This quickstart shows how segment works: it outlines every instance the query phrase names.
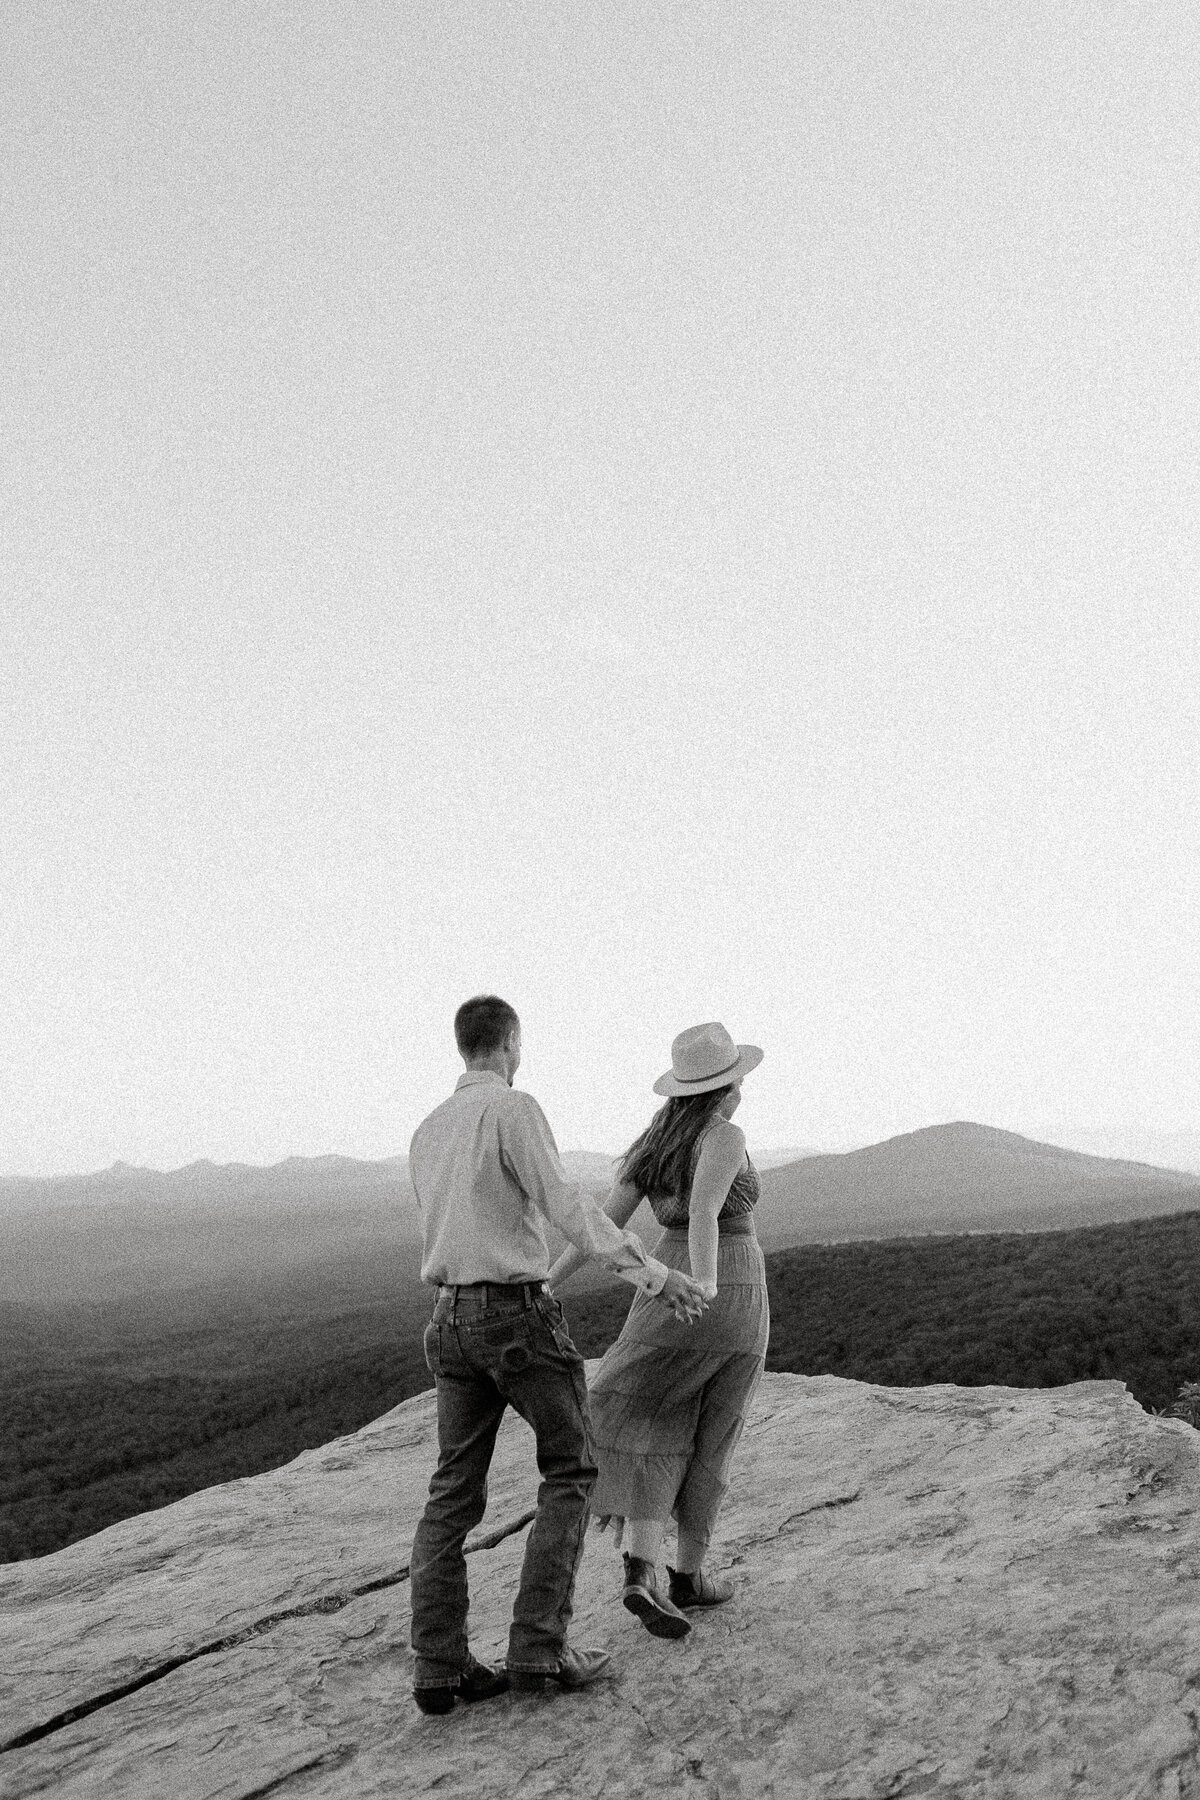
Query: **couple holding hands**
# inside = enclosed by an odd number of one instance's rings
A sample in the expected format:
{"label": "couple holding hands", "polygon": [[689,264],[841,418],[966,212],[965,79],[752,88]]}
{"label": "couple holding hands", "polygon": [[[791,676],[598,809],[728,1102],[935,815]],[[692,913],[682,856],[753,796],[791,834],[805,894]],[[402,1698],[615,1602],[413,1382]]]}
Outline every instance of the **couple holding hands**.
{"label": "couple holding hands", "polygon": [[[422,1278],[439,1289],[424,1348],[436,1381],[439,1454],[410,1564],[415,1702],[427,1714],[513,1690],[550,1692],[583,1687],[609,1670],[607,1652],[567,1646],[566,1635],[589,1512],[627,1538],[623,1602],[655,1637],[678,1638],[690,1631],[689,1610],[730,1600],[733,1590],[702,1567],[741,1430],[764,1365],[769,1323],[764,1266],[752,1219],[760,1186],[734,1118],[743,1077],[763,1059],[761,1049],[736,1043],[719,1023],[696,1026],[673,1040],[671,1069],[653,1085],[665,1102],[622,1159],[604,1211],[565,1174],[547,1121],[533,1096],[511,1087],[521,1056],[520,1018],[504,1000],[486,994],[464,1002],[455,1016],[455,1038],[466,1068],[452,1095],[419,1126],[411,1144],[410,1173],[423,1223]],[[465,1538],[485,1513],[488,1472],[499,1424],[509,1404],[532,1426],[541,1481],[503,1666],[484,1665],[468,1649]],[[628,1317],[589,1388],[553,1289],[593,1256],[637,1289]],[[625,1226],[645,1196],[663,1230],[652,1256]],[[656,1571],[666,1522],[678,1526],[675,1562],[665,1591]],[[550,1269],[545,1223],[567,1237],[570,1247]]]}

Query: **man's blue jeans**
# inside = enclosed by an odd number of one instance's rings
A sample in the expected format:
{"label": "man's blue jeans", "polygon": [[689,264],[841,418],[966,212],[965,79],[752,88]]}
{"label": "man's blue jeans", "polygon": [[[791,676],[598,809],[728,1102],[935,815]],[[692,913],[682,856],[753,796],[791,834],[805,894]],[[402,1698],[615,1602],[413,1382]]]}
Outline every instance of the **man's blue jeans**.
{"label": "man's blue jeans", "polygon": [[591,1441],[583,1361],[569,1338],[559,1303],[535,1282],[520,1288],[497,1286],[441,1291],[424,1338],[427,1363],[436,1378],[439,1458],[411,1555],[411,1640],[417,1658],[413,1686],[455,1685],[468,1660],[468,1590],[464,1540],[485,1514],[488,1474],[498,1428],[509,1404],[533,1427],[540,1475],[537,1512],[528,1538],[510,1632],[507,1663],[510,1669],[553,1670],[563,1651],[596,1471]]}

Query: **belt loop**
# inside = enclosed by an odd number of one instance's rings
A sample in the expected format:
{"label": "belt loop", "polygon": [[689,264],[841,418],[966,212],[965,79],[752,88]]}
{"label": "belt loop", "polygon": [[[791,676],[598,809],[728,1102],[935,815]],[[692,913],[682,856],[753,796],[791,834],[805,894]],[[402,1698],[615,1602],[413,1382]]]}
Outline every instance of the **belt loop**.
{"label": "belt loop", "polygon": [[458,1291],[456,1285],[450,1284],[447,1289],[451,1298],[451,1311],[450,1323],[453,1328],[456,1323],[456,1312]]}
{"label": "belt loop", "polygon": [[485,1312],[488,1309],[489,1301],[489,1286],[486,1281],[481,1283],[482,1295],[482,1307]]}

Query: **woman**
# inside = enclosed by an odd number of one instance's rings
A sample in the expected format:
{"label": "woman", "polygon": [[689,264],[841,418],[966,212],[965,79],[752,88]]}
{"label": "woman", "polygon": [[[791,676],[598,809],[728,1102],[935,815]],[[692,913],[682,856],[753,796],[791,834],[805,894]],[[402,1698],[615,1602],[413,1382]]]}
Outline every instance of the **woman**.
{"label": "woman", "polygon": [[[646,1196],[664,1232],[653,1254],[699,1281],[709,1305],[691,1329],[646,1295],[637,1294],[619,1337],[607,1352],[588,1393],[599,1476],[591,1505],[603,1525],[611,1518],[629,1530],[623,1602],[655,1636],[682,1637],[691,1627],[683,1609],[722,1603],[732,1597],[732,1586],[704,1574],[703,1565],[738,1440],[764,1365],[769,1326],[764,1266],[752,1219],[760,1184],[732,1115],[740,1102],[742,1078],[763,1059],[758,1047],[736,1044],[722,1025],[711,1022],[682,1032],[672,1043],[672,1069],[653,1084],[666,1103],[624,1156],[605,1211],[623,1227]],[[672,1515],[677,1523],[676,1567],[668,1567],[669,1592],[660,1590],[656,1566],[665,1524]],[[571,1248],[555,1264],[548,1279],[555,1288],[583,1263],[583,1254]]]}

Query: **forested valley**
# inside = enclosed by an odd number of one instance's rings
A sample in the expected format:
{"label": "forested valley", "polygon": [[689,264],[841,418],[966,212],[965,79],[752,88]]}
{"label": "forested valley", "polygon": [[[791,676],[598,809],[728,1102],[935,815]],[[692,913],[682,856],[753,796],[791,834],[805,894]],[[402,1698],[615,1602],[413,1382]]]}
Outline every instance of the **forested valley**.
{"label": "forested valley", "polygon": [[[355,1429],[430,1384],[420,1342],[432,1295],[414,1279],[410,1252],[390,1258],[348,1247],[343,1257],[256,1281],[249,1278],[104,1307],[4,1307],[0,1313],[0,1561],[45,1554],[125,1517],[208,1485],[276,1467],[309,1447]],[[1184,1383],[1200,1380],[1200,1212],[1070,1231],[934,1237],[807,1246],[767,1256],[772,1322],[768,1368],[906,1386],[946,1382],[1044,1387],[1085,1379],[1121,1379],[1144,1408],[1165,1411]],[[619,1330],[630,1299],[626,1285],[564,1295],[571,1330],[584,1355],[600,1355]]]}

